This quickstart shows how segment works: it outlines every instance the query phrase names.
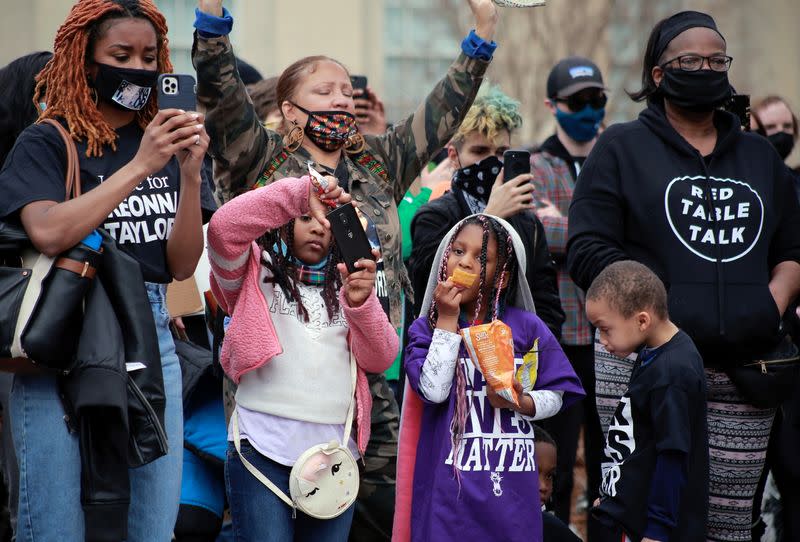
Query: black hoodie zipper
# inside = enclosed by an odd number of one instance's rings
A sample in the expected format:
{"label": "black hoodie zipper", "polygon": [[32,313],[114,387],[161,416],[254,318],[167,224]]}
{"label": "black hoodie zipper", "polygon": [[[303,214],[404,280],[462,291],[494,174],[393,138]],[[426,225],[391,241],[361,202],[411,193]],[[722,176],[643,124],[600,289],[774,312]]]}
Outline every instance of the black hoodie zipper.
{"label": "black hoodie zipper", "polygon": [[[716,209],[713,203],[709,171],[704,158],[698,151],[697,153],[705,179],[705,197],[709,215],[712,219],[712,225],[715,237],[715,264],[717,279],[717,304],[718,312],[719,332],[722,337],[726,334],[725,317],[724,274],[721,258],[721,249],[719,243],[719,227],[716,216]],[[712,155],[711,161],[714,160]]]}

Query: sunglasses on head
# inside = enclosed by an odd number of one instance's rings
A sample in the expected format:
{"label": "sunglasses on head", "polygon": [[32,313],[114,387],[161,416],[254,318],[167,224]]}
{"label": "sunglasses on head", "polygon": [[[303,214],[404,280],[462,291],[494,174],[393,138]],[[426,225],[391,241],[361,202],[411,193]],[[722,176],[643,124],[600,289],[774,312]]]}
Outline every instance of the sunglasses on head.
{"label": "sunglasses on head", "polygon": [[594,109],[600,109],[604,108],[607,102],[607,96],[602,92],[593,92],[589,93],[583,92],[578,92],[576,93],[564,98],[555,98],[556,103],[557,102],[565,103],[571,111],[576,112],[583,110],[588,104]]}

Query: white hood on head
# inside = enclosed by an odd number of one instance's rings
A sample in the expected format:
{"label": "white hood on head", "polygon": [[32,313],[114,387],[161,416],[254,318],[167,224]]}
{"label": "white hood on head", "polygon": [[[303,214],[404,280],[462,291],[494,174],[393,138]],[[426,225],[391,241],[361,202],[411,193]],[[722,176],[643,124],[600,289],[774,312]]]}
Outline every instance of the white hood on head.
{"label": "white hood on head", "polygon": [[[521,237],[507,221],[492,215],[482,214],[497,221],[508,233],[512,239],[514,252],[517,260],[518,287],[514,299],[507,301],[511,305],[535,313],[535,306],[525,273],[526,269],[526,252]],[[482,215],[474,214],[463,219],[453,226],[443,238],[438,247],[429,276],[419,316],[427,315],[431,306],[433,293],[438,283],[438,272],[445,250],[454,234],[463,222],[470,218]]]}

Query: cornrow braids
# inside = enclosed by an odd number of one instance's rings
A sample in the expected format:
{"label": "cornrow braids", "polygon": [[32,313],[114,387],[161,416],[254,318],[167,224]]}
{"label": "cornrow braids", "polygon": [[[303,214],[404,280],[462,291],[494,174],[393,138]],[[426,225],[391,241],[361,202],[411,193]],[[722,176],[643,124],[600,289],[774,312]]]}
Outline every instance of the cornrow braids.
{"label": "cornrow braids", "polygon": [[[99,111],[88,80],[87,67],[93,60],[94,46],[105,30],[103,24],[112,19],[135,18],[148,20],[154,27],[157,39],[157,68],[160,73],[170,73],[173,69],[169,56],[166,20],[151,0],[80,0],[74,6],[56,34],[53,57],[36,78],[36,87],[33,100],[35,104],[45,102],[47,106],[38,118],[65,118],[72,137],[76,140],[87,139],[86,157],[102,156],[103,146],[109,146],[116,151],[116,133]],[[152,95],[147,105],[136,114],[137,123],[144,129],[156,115],[158,108],[156,101]]]}
{"label": "cornrow braids", "polygon": [[[302,318],[304,322],[309,322],[310,316],[302,301],[296,277],[298,269],[293,258],[292,248],[294,243],[294,229],[295,219],[280,228],[269,231],[256,242],[260,248],[269,254],[270,258],[262,257],[262,263],[272,276],[265,277],[264,282],[278,285],[287,299],[297,304],[298,315]],[[342,284],[337,265],[341,260],[335,241],[331,240],[327,264],[325,268],[325,281],[320,293],[325,305],[328,316],[331,320],[339,310],[340,306],[338,294]],[[281,248],[283,238],[286,247],[285,251]]]}

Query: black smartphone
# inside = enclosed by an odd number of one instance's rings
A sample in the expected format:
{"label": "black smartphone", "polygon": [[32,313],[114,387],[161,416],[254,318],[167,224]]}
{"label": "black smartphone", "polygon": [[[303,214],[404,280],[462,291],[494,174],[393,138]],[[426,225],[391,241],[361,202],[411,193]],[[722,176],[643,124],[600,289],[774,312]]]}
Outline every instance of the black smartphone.
{"label": "black smartphone", "polygon": [[157,88],[158,94],[158,103],[159,109],[167,109],[172,108],[181,109],[185,111],[197,111],[196,88],[196,83],[193,75],[183,74],[160,74],[158,78]]}
{"label": "black smartphone", "polygon": [[522,174],[529,174],[531,170],[530,167],[530,152],[526,150],[506,150],[503,155],[504,183],[515,178]]}
{"label": "black smartphone", "polygon": [[724,104],[723,109],[736,115],[739,119],[741,127],[744,131],[750,131],[751,123],[750,96],[745,94],[735,94]]}
{"label": "black smartphone", "polygon": [[347,267],[348,272],[352,273],[358,270],[354,265],[361,258],[375,260],[371,250],[371,246],[355,208],[350,203],[336,208],[327,214],[332,233],[343,261]]}
{"label": "black smartphone", "polygon": [[368,81],[366,76],[362,75],[354,75],[350,77],[350,78],[354,91],[357,89],[361,89],[364,93],[359,96],[355,96],[358,97],[365,96],[366,92],[367,84]]}

